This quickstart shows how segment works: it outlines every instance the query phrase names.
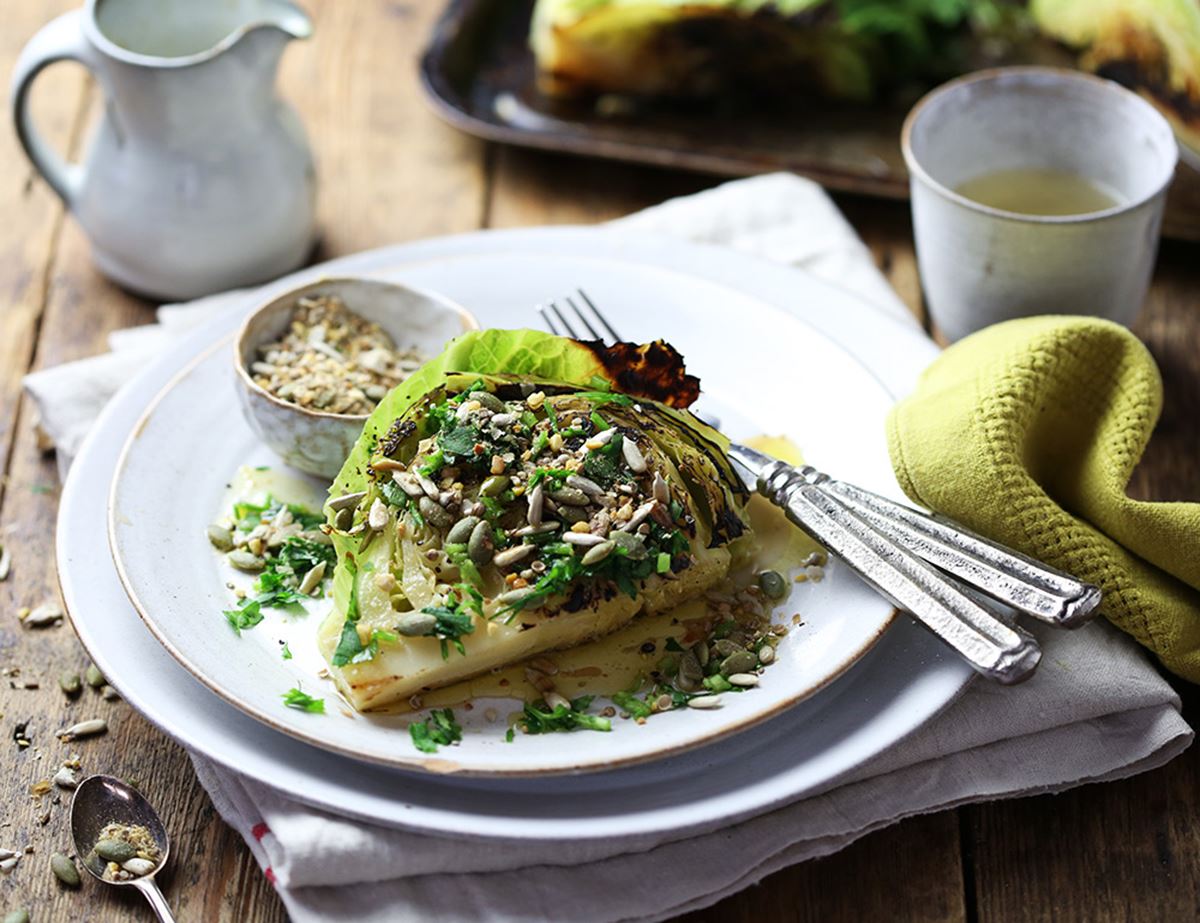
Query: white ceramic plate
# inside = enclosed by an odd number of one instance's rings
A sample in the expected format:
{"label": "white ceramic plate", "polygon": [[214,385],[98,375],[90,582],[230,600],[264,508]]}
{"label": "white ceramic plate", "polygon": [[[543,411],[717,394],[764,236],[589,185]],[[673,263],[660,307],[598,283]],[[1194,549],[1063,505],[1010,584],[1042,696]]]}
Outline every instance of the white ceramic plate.
{"label": "white ceramic plate", "polygon": [[[204,527],[226,513],[228,482],[239,467],[281,465],[241,417],[228,343],[223,337],[177,377],[151,406],[127,445],[112,486],[110,536],[116,565],[132,601],[155,635],[184,666],[218,695],[270,726],[317,746],[376,762],[440,772],[526,774],[602,769],[655,758],[743,730],[815,692],[850,666],[878,638],[892,617],[892,607],[841,564],[831,564],[822,583],[790,584],[791,594],[777,609],[777,621],[790,629],[777,648],[777,663],[764,673],[758,689],[725,697],[719,711],[683,709],[656,716],[649,725],[618,719],[611,733],[506,737],[506,715],[521,708],[513,699],[477,699],[472,710],[455,710],[464,731],[462,744],[427,756],[415,749],[406,730],[412,715],[370,715],[332,706],[338,695],[332,682],[318,677],[324,666],[314,638],[328,602],[301,618],[271,611],[260,625],[237,636],[220,613],[234,604],[227,584],[238,577],[208,543]],[[760,299],[667,270],[595,258],[585,265],[547,272],[547,259],[535,253],[475,258],[482,275],[518,281],[524,296],[511,306],[493,306],[490,296],[469,304],[484,327],[517,327],[529,324],[538,292],[568,291],[571,278],[590,292],[619,331],[640,319],[640,305],[654,305],[653,329],[676,343],[703,384],[705,409],[722,419],[724,432],[739,440],[763,433],[788,435],[812,463],[872,489],[896,491],[883,440],[890,395],[859,362],[812,326]],[[318,716],[283,706],[282,694],[296,686],[326,699],[326,714]],[[619,266],[625,279],[617,290],[605,291]],[[284,640],[295,657],[285,662],[279,654]]]}
{"label": "white ceramic plate", "polygon": [[[939,644],[904,619],[894,624],[874,651],[827,692],[761,725],[756,732],[645,766],[578,777],[527,782],[504,780],[444,780],[355,763],[303,745],[248,719],[208,694],[156,644],[129,609],[111,567],[95,551],[105,532],[104,492],[123,442],[158,387],[233,321],[222,317],[147,371],[111,404],[78,459],[64,493],[59,527],[59,561],[64,593],[75,627],[99,665],[133,705],[185,744],[219,762],[316,805],[380,822],[440,832],[498,836],[583,838],[679,830],[754,813],[822,785],[903,737],[951,701],[970,676],[968,668],[944,656]],[[905,387],[934,350],[920,335],[839,291],[799,273],[718,250],[583,231],[556,230],[468,236],[394,248],[339,263],[337,271],[362,271],[393,265],[397,277],[441,290],[471,306],[473,296],[526,304],[524,297],[474,273],[479,256],[514,251],[542,253],[550,282],[561,285],[600,256],[609,261],[610,285],[619,286],[623,260],[681,271],[693,266],[718,283],[735,283],[762,299],[805,304],[825,329],[864,356],[893,387]],[[631,327],[628,336],[646,335]]]}

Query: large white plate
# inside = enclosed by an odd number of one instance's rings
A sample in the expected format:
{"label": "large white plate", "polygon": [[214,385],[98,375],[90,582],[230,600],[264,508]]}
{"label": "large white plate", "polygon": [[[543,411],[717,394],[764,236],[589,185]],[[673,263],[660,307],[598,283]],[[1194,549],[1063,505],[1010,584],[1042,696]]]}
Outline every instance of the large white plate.
{"label": "large white plate", "polygon": [[[449,781],[354,763],[295,742],[244,717],[208,694],[154,643],[125,603],[111,567],[95,553],[104,532],[104,487],[113,470],[121,444],[157,389],[231,322],[219,319],[136,381],[113,402],[80,455],[64,493],[59,532],[59,556],[64,592],[76,628],[96,660],[132,704],[183,742],[215,760],[315,804],[381,822],[444,832],[502,836],[585,837],[670,831],[749,814],[822,785],[908,733],[950,701],[971,675],[961,664],[944,657],[938,644],[904,620],[894,625],[877,648],[827,692],[760,726],[756,732],[644,767],[533,783],[501,780]],[[477,255],[516,251],[541,254],[548,283],[566,288],[565,274],[578,281],[581,269],[601,258],[610,288],[621,288],[619,258],[682,270],[693,266],[718,283],[734,282],[763,300],[801,300],[835,338],[852,344],[894,386],[904,387],[933,350],[921,337],[835,289],[820,285],[802,274],[716,250],[591,232],[562,230],[467,236],[399,248],[340,262],[338,272],[404,264],[397,277],[444,291],[472,306],[471,291],[524,308],[528,296],[509,294],[501,279],[479,276]],[[652,335],[634,323],[630,336]]]}
{"label": "large white plate", "polygon": [[[219,613],[232,604],[228,583],[237,577],[210,548],[204,528],[224,511],[230,476],[242,466],[281,465],[241,418],[227,337],[217,340],[158,397],[130,438],[113,482],[109,532],[117,569],[136,607],[158,639],[189,671],[224,699],[271,726],[317,746],[384,764],[466,774],[528,774],[602,769],[655,758],[744,730],[815,692],[850,666],[878,638],[892,618],[892,607],[836,561],[820,583],[794,584],[775,617],[789,629],[759,687],[743,695],[726,695],[720,711],[678,710],[655,717],[651,726],[618,719],[611,733],[526,736],[507,742],[504,715],[520,708],[510,699],[476,699],[472,711],[455,711],[465,730],[462,744],[428,756],[414,749],[406,729],[413,716],[364,714],[332,706],[333,683],[318,676],[325,666],[315,644],[316,628],[328,604],[300,618],[273,611],[259,626],[236,636]],[[459,296],[484,327],[527,326],[539,293],[568,291],[574,281],[609,309],[613,325],[666,334],[681,347],[692,371],[701,374],[706,409],[720,417],[727,435],[744,439],[759,433],[788,434],[814,464],[875,490],[896,490],[882,437],[891,396],[859,362],[812,326],[758,298],[677,271],[596,257],[581,262],[551,261],[538,252],[515,252],[472,258],[475,273],[489,280],[487,292]],[[283,706],[281,695],[295,686],[327,698],[326,713],[320,717]],[[641,305],[653,305],[652,330],[646,324]],[[295,656],[286,662],[279,655],[284,639]],[[498,304],[497,288],[517,297]],[[412,270],[385,274],[413,281]]]}

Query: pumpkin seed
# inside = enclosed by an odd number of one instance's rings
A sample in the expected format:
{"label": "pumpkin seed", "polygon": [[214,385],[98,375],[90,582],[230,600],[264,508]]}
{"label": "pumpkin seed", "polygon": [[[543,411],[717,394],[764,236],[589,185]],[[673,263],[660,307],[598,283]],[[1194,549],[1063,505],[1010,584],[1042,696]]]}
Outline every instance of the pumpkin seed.
{"label": "pumpkin seed", "polygon": [[156,862],[139,857],[135,857],[121,863],[121,867],[135,876],[140,877],[148,874],[154,871],[157,866]]}
{"label": "pumpkin seed", "polygon": [[495,554],[492,562],[498,567],[505,567],[523,560],[527,557],[535,550],[536,546],[531,544],[521,544]]}
{"label": "pumpkin seed", "polygon": [[479,492],[482,497],[494,497],[504,492],[509,487],[511,480],[508,476],[502,475],[493,475],[484,480],[481,485]]}
{"label": "pumpkin seed", "polygon": [[18,908],[7,913],[3,919],[3,923],[30,923],[31,918],[29,910],[25,908]]}
{"label": "pumpkin seed", "polygon": [[343,532],[348,532],[351,528],[353,524],[353,511],[349,509],[342,509],[335,514],[334,525],[337,530]]}
{"label": "pumpkin seed", "polygon": [[636,474],[640,474],[647,471],[647,464],[643,454],[635,443],[633,439],[627,437],[622,440],[621,448],[626,463],[630,469]]}
{"label": "pumpkin seed", "polygon": [[368,524],[371,529],[375,531],[382,531],[387,525],[390,517],[388,507],[381,498],[376,498],[373,502],[369,510],[368,517]]}
{"label": "pumpkin seed", "polygon": [[81,879],[77,868],[72,860],[62,853],[54,853],[50,859],[50,866],[53,873],[63,885],[69,888],[78,888],[81,884]]}
{"label": "pumpkin seed", "polygon": [[343,510],[353,510],[366,495],[365,491],[345,494],[328,502],[328,507],[336,512]]}
{"label": "pumpkin seed", "polygon": [[622,549],[630,560],[636,561],[645,559],[648,553],[643,540],[640,536],[619,530],[615,530],[608,536],[618,547]]}
{"label": "pumpkin seed", "polygon": [[762,571],[758,576],[758,585],[767,597],[774,600],[780,600],[788,595],[787,582],[781,574],[772,570]]}
{"label": "pumpkin seed", "polygon": [[549,492],[549,497],[556,503],[569,506],[587,506],[590,502],[587,494],[582,490],[577,488],[564,486],[564,487]]}
{"label": "pumpkin seed", "polygon": [[616,543],[611,540],[606,540],[588,550],[584,555],[581,562],[584,566],[589,566],[597,564],[606,559],[616,549]]}
{"label": "pumpkin seed", "polygon": [[437,620],[434,615],[422,612],[412,612],[401,617],[397,624],[397,629],[400,634],[411,637],[429,636],[435,633],[437,626]]}
{"label": "pumpkin seed", "polygon": [[527,495],[527,520],[530,525],[536,526],[541,524],[543,516],[543,511],[545,507],[545,494],[543,482],[539,481]]}
{"label": "pumpkin seed", "polygon": [[266,560],[262,557],[243,550],[236,550],[228,553],[227,558],[230,564],[237,569],[246,572],[253,572],[262,571],[266,565]]}
{"label": "pumpkin seed", "polygon": [[703,695],[690,698],[687,703],[688,707],[697,709],[708,710],[719,708],[721,707],[721,697],[718,695]]}
{"label": "pumpkin seed", "polygon": [[113,686],[107,684],[101,687],[100,692],[101,696],[106,700],[118,700],[119,695]]}
{"label": "pumpkin seed", "polygon": [[498,414],[502,414],[507,412],[507,408],[503,401],[491,392],[482,389],[472,393],[472,398],[478,401],[481,406]]}
{"label": "pumpkin seed", "polygon": [[92,848],[98,856],[108,861],[122,863],[137,856],[137,850],[132,844],[119,839],[99,839]]}
{"label": "pumpkin seed", "polygon": [[588,510],[584,507],[570,506],[565,505],[557,510],[562,520],[572,525],[581,522],[585,522],[589,520]]}
{"label": "pumpkin seed", "polygon": [[710,653],[707,645],[703,642],[697,642],[691,649],[701,667],[707,667],[710,657]]}
{"label": "pumpkin seed", "polygon": [[757,656],[749,651],[741,650],[724,658],[721,663],[720,673],[728,678],[734,674],[746,673],[752,671],[758,664]]}
{"label": "pumpkin seed", "polygon": [[713,653],[720,658],[724,658],[743,650],[742,646],[726,638],[722,638],[713,642],[712,647]]}
{"label": "pumpkin seed", "polygon": [[448,512],[431,498],[424,496],[418,500],[418,507],[421,514],[429,523],[439,528],[447,528],[454,522]]}
{"label": "pumpkin seed", "polygon": [[447,533],[446,540],[447,544],[467,544],[473,531],[480,521],[480,517],[472,515],[468,515],[459,520]]}
{"label": "pumpkin seed", "polygon": [[327,567],[327,562],[321,561],[306,572],[298,588],[298,592],[303,595],[312,595],[314,591],[318,588],[325,574]]}
{"label": "pumpkin seed", "polygon": [[83,721],[73,725],[66,729],[59,732],[57,736],[64,741],[101,734],[107,731],[107,723],[105,719],[98,718]]}
{"label": "pumpkin seed", "polygon": [[62,690],[67,696],[72,698],[78,695],[81,691],[82,686],[80,677],[78,673],[74,671],[67,670],[62,672],[59,677],[59,685]]}
{"label": "pumpkin seed", "polygon": [[227,552],[233,549],[234,545],[232,530],[218,524],[212,524],[207,527],[206,533],[209,540],[213,547],[222,552]]}
{"label": "pumpkin seed", "polygon": [[99,668],[94,664],[90,664],[86,670],[84,676],[85,682],[91,687],[97,689],[106,684],[106,680]]}
{"label": "pumpkin seed", "polygon": [[26,627],[35,628],[49,627],[59,622],[64,616],[63,610],[57,603],[47,602],[39,605],[25,615],[22,621]]}
{"label": "pumpkin seed", "polygon": [[772,663],[775,659],[775,649],[769,644],[765,644],[758,650],[758,659],[761,664],[766,665]]}
{"label": "pumpkin seed", "polygon": [[493,534],[491,526],[487,521],[481,520],[474,525],[467,541],[468,549],[468,555],[473,563],[479,566],[484,566],[492,560],[495,548]]}
{"label": "pumpkin seed", "polygon": [[682,691],[691,692],[700,688],[704,677],[704,670],[694,653],[688,651],[681,655],[677,677],[677,684]]}

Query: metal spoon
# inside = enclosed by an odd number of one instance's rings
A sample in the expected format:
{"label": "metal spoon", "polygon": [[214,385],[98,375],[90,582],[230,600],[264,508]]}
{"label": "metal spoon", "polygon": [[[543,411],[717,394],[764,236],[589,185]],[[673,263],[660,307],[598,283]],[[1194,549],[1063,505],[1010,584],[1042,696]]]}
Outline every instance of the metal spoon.
{"label": "metal spoon", "polygon": [[[154,808],[145,797],[121,780],[106,775],[93,775],[83,780],[75,790],[71,805],[71,827],[76,852],[85,868],[95,877],[107,884],[120,886],[131,885],[140,891],[150,904],[162,923],[175,923],[175,919],[165,898],[153,878],[165,865],[169,852],[169,840],[165,829]],[[92,851],[103,827],[112,822],[128,825],[140,825],[148,830],[158,846],[160,856],[157,866],[147,874],[124,881],[112,881],[102,878],[107,863]]]}

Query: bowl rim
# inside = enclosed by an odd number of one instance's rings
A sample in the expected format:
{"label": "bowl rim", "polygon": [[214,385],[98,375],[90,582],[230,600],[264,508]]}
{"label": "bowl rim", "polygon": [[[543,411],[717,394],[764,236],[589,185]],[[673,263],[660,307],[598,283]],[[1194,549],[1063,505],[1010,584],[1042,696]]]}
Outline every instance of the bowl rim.
{"label": "bowl rim", "polygon": [[287,289],[256,305],[242,320],[233,338],[233,361],[235,373],[243,387],[272,404],[311,418],[364,423],[371,414],[345,414],[309,409],[276,396],[254,381],[243,359],[243,350],[252,322],[263,314],[278,307],[281,302],[296,300],[309,290],[334,283],[355,283],[366,282],[415,293],[436,303],[459,318],[463,327],[462,333],[481,329],[477,318],[465,307],[438,293],[373,274],[368,273],[352,275],[324,275]]}

